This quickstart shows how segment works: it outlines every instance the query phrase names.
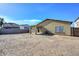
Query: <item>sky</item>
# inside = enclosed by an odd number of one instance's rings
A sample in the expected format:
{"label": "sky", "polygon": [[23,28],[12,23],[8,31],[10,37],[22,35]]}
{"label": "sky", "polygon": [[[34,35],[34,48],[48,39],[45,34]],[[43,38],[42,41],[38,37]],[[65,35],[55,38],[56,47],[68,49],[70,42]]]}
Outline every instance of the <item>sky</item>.
{"label": "sky", "polygon": [[70,4],[66,3],[3,3],[5,4],[1,3],[0,4],[0,17],[4,18],[5,22],[11,22],[19,24],[23,24],[34,25],[38,24],[38,23],[43,21],[44,20],[48,18],[50,19],[63,20],[68,21],[72,21],[72,22],[76,20],[76,19],[79,15],[79,4],[75,3],[68,3]]}

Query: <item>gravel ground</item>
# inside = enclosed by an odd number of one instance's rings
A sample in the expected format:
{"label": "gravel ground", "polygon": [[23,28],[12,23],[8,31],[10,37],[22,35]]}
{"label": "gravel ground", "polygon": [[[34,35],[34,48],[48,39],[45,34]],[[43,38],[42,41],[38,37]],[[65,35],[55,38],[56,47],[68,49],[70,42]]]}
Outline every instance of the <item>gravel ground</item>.
{"label": "gravel ground", "polygon": [[31,35],[27,33],[23,34],[14,34],[4,35],[0,35],[0,56],[79,56],[79,37],[64,36],[54,35],[52,36],[38,35],[31,34]]}

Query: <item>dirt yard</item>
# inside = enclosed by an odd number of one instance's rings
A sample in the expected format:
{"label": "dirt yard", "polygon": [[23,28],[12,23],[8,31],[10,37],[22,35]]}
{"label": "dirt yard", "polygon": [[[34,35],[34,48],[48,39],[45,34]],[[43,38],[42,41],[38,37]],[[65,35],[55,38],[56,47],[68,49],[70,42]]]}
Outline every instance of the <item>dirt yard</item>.
{"label": "dirt yard", "polygon": [[25,33],[27,34],[16,34],[4,35],[0,35],[0,56],[54,56],[52,55],[57,56],[79,56],[79,37],[75,37],[65,36],[60,36],[56,35],[50,36],[40,35],[36,35],[32,34],[32,35]]}

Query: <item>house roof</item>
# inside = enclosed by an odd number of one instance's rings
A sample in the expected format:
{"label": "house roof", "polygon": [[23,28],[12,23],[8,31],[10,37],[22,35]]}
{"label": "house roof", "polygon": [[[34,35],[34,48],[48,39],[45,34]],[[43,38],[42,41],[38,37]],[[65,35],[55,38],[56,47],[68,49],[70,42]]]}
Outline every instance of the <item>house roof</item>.
{"label": "house roof", "polygon": [[20,25],[18,26],[30,27],[28,24],[22,24],[24,25]]}
{"label": "house roof", "polygon": [[79,18],[79,17],[74,21],[75,23]]}
{"label": "house roof", "polygon": [[53,19],[45,19],[45,20],[37,24],[38,25],[44,22],[49,20],[54,21],[64,22],[72,24],[72,22],[68,21],[59,20]]}
{"label": "house roof", "polygon": [[15,23],[5,23],[4,22],[3,27],[19,27],[19,25]]}

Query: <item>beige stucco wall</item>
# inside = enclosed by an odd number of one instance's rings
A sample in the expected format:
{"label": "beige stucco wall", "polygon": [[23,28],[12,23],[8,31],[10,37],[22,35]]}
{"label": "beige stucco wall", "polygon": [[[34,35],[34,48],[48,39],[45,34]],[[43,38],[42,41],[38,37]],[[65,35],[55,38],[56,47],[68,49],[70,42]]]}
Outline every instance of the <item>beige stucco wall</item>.
{"label": "beige stucco wall", "polygon": [[51,32],[55,34],[56,34],[55,31],[55,27],[58,26],[63,26],[64,28],[64,33],[67,35],[71,35],[70,23],[62,22],[57,21],[53,21],[51,22],[47,25],[43,27],[45,28]]}

